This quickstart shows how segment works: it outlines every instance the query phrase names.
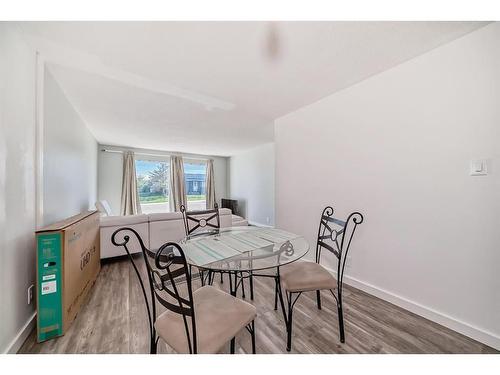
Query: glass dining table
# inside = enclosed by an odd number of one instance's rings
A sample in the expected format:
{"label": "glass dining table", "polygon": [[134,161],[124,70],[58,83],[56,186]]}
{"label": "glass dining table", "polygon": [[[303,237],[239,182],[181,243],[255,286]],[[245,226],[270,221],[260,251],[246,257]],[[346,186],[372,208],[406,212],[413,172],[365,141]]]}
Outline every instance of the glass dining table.
{"label": "glass dining table", "polygon": [[214,273],[229,274],[230,293],[235,296],[244,279],[249,278],[251,283],[251,290],[253,290],[253,276],[262,276],[279,278],[279,267],[296,261],[306,255],[309,249],[309,244],[304,237],[280,229],[256,227],[233,227],[225,228],[212,232],[205,232],[187,237],[180,242],[188,264],[197,267],[200,271],[200,275],[203,284],[206,275],[210,284]]}

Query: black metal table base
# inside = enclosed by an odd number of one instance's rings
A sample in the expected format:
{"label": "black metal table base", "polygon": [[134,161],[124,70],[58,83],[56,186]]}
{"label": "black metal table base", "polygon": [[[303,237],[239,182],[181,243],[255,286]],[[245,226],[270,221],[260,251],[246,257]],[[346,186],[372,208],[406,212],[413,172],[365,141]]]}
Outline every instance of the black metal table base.
{"label": "black metal table base", "polygon": [[242,294],[242,298],[246,298],[245,291],[245,285],[244,280],[249,278],[250,284],[250,297],[253,301],[253,276],[251,271],[227,271],[228,276],[229,280],[229,286],[230,294],[236,297],[239,289],[241,288]]}

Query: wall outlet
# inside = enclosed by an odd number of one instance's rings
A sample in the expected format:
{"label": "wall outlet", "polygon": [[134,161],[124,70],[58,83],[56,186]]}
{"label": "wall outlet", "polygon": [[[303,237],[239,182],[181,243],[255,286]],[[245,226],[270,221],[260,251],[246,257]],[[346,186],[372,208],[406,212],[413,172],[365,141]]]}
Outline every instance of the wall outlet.
{"label": "wall outlet", "polygon": [[266,217],[266,223],[269,224],[270,222],[270,217]]}
{"label": "wall outlet", "polygon": [[34,284],[33,284],[29,286],[27,290],[28,304],[29,305],[33,302],[34,294]]}

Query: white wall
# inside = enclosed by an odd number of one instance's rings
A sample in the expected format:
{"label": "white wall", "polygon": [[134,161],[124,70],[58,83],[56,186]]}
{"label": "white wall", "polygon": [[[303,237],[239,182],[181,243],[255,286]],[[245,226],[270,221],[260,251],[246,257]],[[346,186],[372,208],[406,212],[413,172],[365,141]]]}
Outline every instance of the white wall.
{"label": "white wall", "polygon": [[[123,158],[122,153],[102,152],[101,149],[116,150],[122,151],[125,150],[131,150],[138,154],[143,153],[157,155],[167,155],[168,153],[162,151],[139,149],[134,149],[103,145],[99,145],[98,158],[98,200],[107,200],[114,215],[119,215],[120,211],[123,165]],[[228,197],[227,180],[227,157],[212,156],[188,154],[174,153],[189,158],[210,158],[214,160],[215,187],[217,200],[220,205],[220,199]]]}
{"label": "white wall", "polygon": [[35,219],[35,85],[35,52],[26,45],[21,36],[5,23],[0,23],[0,260],[0,291],[1,296],[0,311],[0,353],[7,351],[15,342],[16,337],[26,323],[30,321],[34,313],[34,305],[27,305],[27,289],[35,280],[35,262],[34,241]]}
{"label": "white wall", "polygon": [[61,88],[48,69],[45,69],[44,88],[43,161],[43,220],[45,225],[55,222],[94,207],[97,197],[97,142],[66,97]]}
{"label": "white wall", "polygon": [[239,207],[240,213],[249,220],[250,223],[264,225],[274,225],[274,206],[275,156],[274,143],[269,143],[252,149],[246,152],[231,157],[229,164],[230,168],[229,186],[231,199],[237,199]]}
{"label": "white wall", "polygon": [[[355,209],[364,213],[365,219],[351,247],[352,264],[347,273],[351,281],[402,305],[500,349],[500,141],[500,24],[495,23],[283,117],[275,121],[276,165],[276,202],[277,226],[303,234],[313,243],[321,209],[331,203],[342,218]],[[475,158],[490,159],[491,174],[483,177],[469,177],[469,161]]]}
{"label": "white wall", "polygon": [[99,145],[98,158],[98,200],[106,200],[110,205],[113,215],[120,215],[121,193],[123,173],[123,155],[119,153],[102,152],[101,149],[108,148],[110,147]]}
{"label": "white wall", "polygon": [[[88,207],[96,199],[97,145],[67,101],[49,73],[38,78],[36,72],[43,72],[38,67],[35,47],[27,44],[25,39],[14,24],[0,23],[0,258],[0,287],[1,293],[0,316],[0,352],[16,351],[34,326],[35,306],[27,304],[27,288],[35,282],[35,249],[34,232],[37,226],[74,214]],[[43,110],[45,124],[43,138],[44,159],[43,200],[43,222],[37,222],[36,180],[36,138],[38,130],[36,124],[36,91],[37,81],[46,85],[41,92],[45,100]]]}

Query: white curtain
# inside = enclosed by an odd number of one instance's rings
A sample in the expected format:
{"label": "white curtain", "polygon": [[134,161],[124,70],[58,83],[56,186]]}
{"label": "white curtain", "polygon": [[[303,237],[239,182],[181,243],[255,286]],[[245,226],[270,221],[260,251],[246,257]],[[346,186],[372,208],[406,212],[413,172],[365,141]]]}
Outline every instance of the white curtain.
{"label": "white curtain", "polygon": [[209,209],[213,209],[215,205],[216,200],[215,195],[215,182],[213,166],[213,160],[211,159],[207,161],[206,176],[206,208]]}
{"label": "white curtain", "polygon": [[176,212],[180,211],[181,204],[182,205],[186,206],[187,200],[185,188],[183,161],[182,157],[178,156],[171,156],[170,161],[170,179],[169,204],[171,212]]}
{"label": "white curtain", "polygon": [[141,210],[137,188],[136,172],[135,168],[134,153],[129,151],[128,151],[123,154],[123,179],[122,184],[121,207],[121,215],[129,215],[140,214]]}

